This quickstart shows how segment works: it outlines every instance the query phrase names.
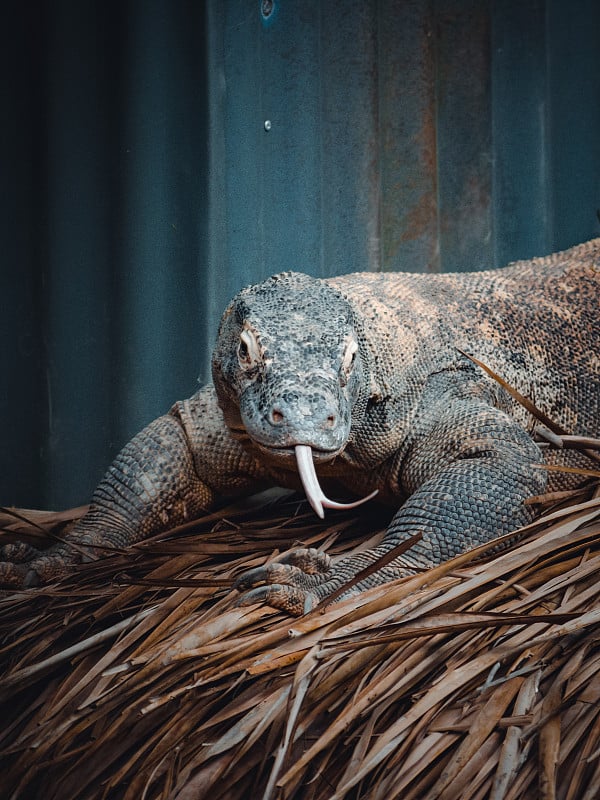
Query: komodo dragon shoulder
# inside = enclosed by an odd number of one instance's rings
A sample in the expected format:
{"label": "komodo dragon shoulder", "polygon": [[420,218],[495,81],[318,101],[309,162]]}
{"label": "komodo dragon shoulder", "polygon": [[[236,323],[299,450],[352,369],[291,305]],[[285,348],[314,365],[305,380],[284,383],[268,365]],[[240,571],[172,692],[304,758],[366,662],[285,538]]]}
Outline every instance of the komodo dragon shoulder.
{"label": "komodo dragon shoulder", "polygon": [[[487,365],[569,433],[598,437],[600,413],[600,325],[598,320],[600,238],[551,256],[513,264],[500,270],[455,274],[359,273],[319,280],[289,271],[242,290],[224,311],[212,359],[213,382],[150,424],[123,448],[96,490],[89,510],[62,542],[42,552],[7,544],[0,567],[0,583],[6,586],[28,586],[58,578],[79,561],[98,557],[103,548],[122,547],[190,519],[222,497],[246,495],[275,484],[302,489],[320,517],[326,508],[352,506],[375,497],[397,509],[380,546],[332,564],[323,554],[303,549],[244,575],[237,583],[244,603],[261,601],[297,614],[305,612],[338,590],[369,565],[376,565],[368,578],[353,582],[346,595],[430,566],[529,523],[534,513],[528,499],[573,480],[573,476],[553,472],[551,485],[536,434],[536,422],[477,362]],[[417,532],[423,537],[401,557],[377,569],[377,561]]]}

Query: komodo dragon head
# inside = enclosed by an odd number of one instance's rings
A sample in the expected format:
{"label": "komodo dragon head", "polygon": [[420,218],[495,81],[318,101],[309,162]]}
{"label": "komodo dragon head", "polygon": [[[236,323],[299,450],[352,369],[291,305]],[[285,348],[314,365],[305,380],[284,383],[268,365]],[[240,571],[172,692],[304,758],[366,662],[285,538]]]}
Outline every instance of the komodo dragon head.
{"label": "komodo dragon head", "polygon": [[347,505],[329,500],[320,489],[313,462],[330,461],[344,450],[350,438],[353,424],[365,411],[366,370],[352,308],[342,295],[324,282],[299,273],[285,272],[243,290],[235,297],[223,315],[212,360],[213,380],[226,423],[234,435],[243,440],[248,437],[270,463],[287,468],[295,462],[309,502],[318,515],[323,516],[323,508],[354,507],[374,495]]}

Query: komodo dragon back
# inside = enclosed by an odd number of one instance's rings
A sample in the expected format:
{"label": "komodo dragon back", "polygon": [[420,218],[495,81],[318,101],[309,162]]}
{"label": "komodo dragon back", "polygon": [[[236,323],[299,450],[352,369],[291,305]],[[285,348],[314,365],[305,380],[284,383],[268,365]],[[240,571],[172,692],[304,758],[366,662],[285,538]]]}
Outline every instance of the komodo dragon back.
{"label": "komodo dragon back", "polygon": [[[552,256],[518,263],[501,270],[442,275],[360,273],[320,280],[295,272],[282,273],[238,293],[224,313],[213,355],[213,381],[146,427],[119,454],[95,492],[90,509],[62,542],[43,552],[11,544],[3,548],[0,583],[17,588],[56,579],[78,562],[128,545],[194,517],[220,497],[245,495],[275,484],[303,489],[317,514],[373,499],[390,504],[397,510],[380,545],[332,565],[326,555],[310,549],[297,549],[237,579],[240,603],[264,602],[300,615],[332,595],[344,597],[433,565],[530,522],[534,510],[528,499],[545,491],[549,484],[534,419],[472,359],[484,363],[570,433],[596,437],[599,433],[600,377],[598,307],[600,275],[600,239]],[[406,554],[389,562],[388,553],[418,532],[422,538]],[[574,477],[553,472],[555,486],[567,485]],[[370,577],[352,581],[367,566]],[[560,452],[553,460],[573,458]]]}
{"label": "komodo dragon back", "polygon": [[481,360],[564,428],[591,435],[598,430],[600,394],[599,307],[600,293],[600,240],[596,239],[550,257],[517,262],[503,269],[427,276],[404,273],[356,273],[327,281],[344,293],[366,321],[372,362],[378,365],[380,383],[392,392],[399,392],[406,373],[426,374],[455,359],[457,347]]}

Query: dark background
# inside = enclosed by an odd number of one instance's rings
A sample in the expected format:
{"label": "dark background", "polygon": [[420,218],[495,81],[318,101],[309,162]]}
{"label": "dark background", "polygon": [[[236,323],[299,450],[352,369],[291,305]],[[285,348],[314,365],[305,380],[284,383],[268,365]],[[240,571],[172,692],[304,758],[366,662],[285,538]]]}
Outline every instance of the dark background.
{"label": "dark background", "polygon": [[205,379],[218,318],[228,299],[241,286],[288,267],[326,276],[355,270],[400,269],[427,271],[480,269],[570,246],[600,233],[600,7],[597,0],[440,0],[435,2],[355,0],[212,0],[208,2],[70,2],[58,1],[5,8],[2,27],[2,223],[0,409],[0,504],[58,508],[85,502],[111,459],[130,436]]}

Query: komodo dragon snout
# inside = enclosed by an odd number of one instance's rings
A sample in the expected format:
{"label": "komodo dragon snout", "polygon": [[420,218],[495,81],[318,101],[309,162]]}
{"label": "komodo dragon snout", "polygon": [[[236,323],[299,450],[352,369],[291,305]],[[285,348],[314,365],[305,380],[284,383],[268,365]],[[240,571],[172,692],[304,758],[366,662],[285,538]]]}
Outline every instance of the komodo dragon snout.
{"label": "komodo dragon snout", "polygon": [[[351,508],[375,496],[375,492],[353,503],[343,504],[328,499],[320,487],[314,464],[330,461],[344,450],[351,434],[353,413],[360,397],[364,370],[350,305],[337,291],[306,275],[291,272],[277,275],[262,284],[245,289],[236,296],[224,314],[213,358],[213,378],[219,403],[228,426],[249,446],[258,449],[275,467],[296,468],[310,504],[321,518],[325,508]],[[287,295],[288,302],[281,304],[282,293]]]}

